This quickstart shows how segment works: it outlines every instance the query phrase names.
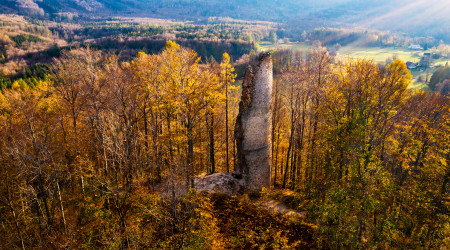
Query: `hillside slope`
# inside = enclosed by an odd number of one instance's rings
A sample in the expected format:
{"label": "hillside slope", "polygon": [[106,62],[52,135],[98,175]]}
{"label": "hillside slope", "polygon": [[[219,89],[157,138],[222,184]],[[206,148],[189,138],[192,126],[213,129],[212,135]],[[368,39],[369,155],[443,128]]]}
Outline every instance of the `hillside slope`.
{"label": "hillside slope", "polygon": [[4,6],[10,10],[14,10],[18,13],[35,16],[51,16],[60,12],[72,12],[82,16],[90,16],[94,13],[103,17],[113,15],[127,16],[131,15],[136,16],[155,16],[167,18],[183,18],[190,19],[203,18],[213,16],[227,16],[235,18],[247,19],[270,20],[282,20],[293,16],[299,11],[309,10],[324,5],[320,3],[313,3],[313,1],[309,1],[301,3],[294,0],[276,0],[272,1],[264,0],[244,0],[240,1],[236,0],[225,1],[213,0],[208,1],[204,0],[96,0],[5,0]]}
{"label": "hillside slope", "polygon": [[56,19],[71,13],[76,17],[87,18],[103,18],[113,16],[153,17],[172,19],[197,20],[214,16],[229,17],[248,20],[262,20],[282,22],[291,22],[300,27],[343,26],[358,27],[397,31],[424,36],[432,35],[444,40],[450,41],[450,2],[438,0],[416,0],[412,1],[400,0],[396,1],[380,0],[369,1],[359,0],[307,0],[303,1],[291,0],[232,0],[226,1],[210,0],[76,0],[4,0],[0,7],[0,13],[9,13],[13,12],[35,17],[46,17],[52,19]]}

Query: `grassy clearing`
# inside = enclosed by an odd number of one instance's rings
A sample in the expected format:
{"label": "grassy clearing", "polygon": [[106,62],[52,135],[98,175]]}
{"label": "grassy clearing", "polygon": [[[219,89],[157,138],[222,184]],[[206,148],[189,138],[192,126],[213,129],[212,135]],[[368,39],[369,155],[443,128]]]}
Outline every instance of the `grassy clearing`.
{"label": "grassy clearing", "polygon": [[433,61],[434,66],[435,65],[439,65],[443,66],[447,64],[449,64],[450,66],[450,59],[441,59],[443,58],[436,60]]}
{"label": "grassy clearing", "polygon": [[[345,58],[354,59],[358,58],[361,59],[372,59],[376,62],[385,62],[389,58],[396,58],[406,62],[409,61],[416,63],[420,62],[421,56],[425,51],[413,51],[408,49],[402,48],[391,48],[369,47],[363,47],[345,46],[340,48],[338,52],[341,58]],[[306,51],[310,49],[311,45],[303,43],[296,43],[274,44],[267,42],[260,42],[259,49],[263,51],[272,50],[279,48],[288,48],[296,50],[302,50]],[[450,63],[450,59],[439,59],[437,60],[433,60],[433,65],[445,65],[446,63]]]}
{"label": "grassy clearing", "polygon": [[[339,55],[341,58],[356,59],[366,59],[384,63],[388,59],[399,59],[405,62],[410,61],[415,63],[419,62],[424,51],[414,51],[403,48],[391,48],[369,47],[364,47],[344,46],[339,49]],[[274,44],[267,42],[262,42],[258,48],[263,51],[272,50],[279,48],[287,48],[306,51],[312,46],[304,43],[298,43]],[[410,87],[412,89],[417,89],[428,90],[428,87],[426,83],[417,81],[422,74],[425,78],[426,72],[417,69],[411,71],[413,78]],[[446,63],[450,63],[450,59],[440,59],[438,60],[433,60],[433,65],[445,65]],[[433,67],[429,74],[429,78],[435,70]]]}
{"label": "grassy clearing", "polygon": [[[419,77],[422,76],[424,77],[422,78],[426,78],[427,72],[423,70],[417,69],[412,69],[414,70],[410,70],[412,76],[412,80],[410,85],[409,86],[410,89],[418,89],[426,91],[430,91],[429,87],[428,87],[427,83],[421,82],[419,81]],[[436,69],[435,67],[428,72],[428,80],[429,80]]]}
{"label": "grassy clearing", "polygon": [[312,46],[304,43],[289,43],[277,44],[273,44],[269,42],[261,42],[259,45],[259,50],[263,51],[279,49],[280,48],[286,48],[296,50],[302,50],[307,51]]}
{"label": "grassy clearing", "polygon": [[392,48],[365,47],[357,47],[345,46],[340,49],[339,53],[341,57],[347,57],[353,59],[357,58],[364,59],[372,59],[376,62],[385,62],[389,58],[394,58],[399,59],[406,62],[409,61],[416,63],[420,61],[420,56],[414,55],[415,53],[420,54],[423,52],[416,53],[416,51],[412,51],[407,49],[399,48],[398,49]]}
{"label": "grassy clearing", "polygon": [[[413,51],[408,49],[400,48],[390,48],[370,47],[366,47],[344,46],[339,49],[339,53],[340,57],[344,58],[357,59],[355,58],[364,59],[372,59],[376,62],[385,62],[389,58],[396,58],[405,61],[420,62],[420,56],[425,52],[421,51]],[[308,50],[311,46],[311,45],[303,43],[272,44],[268,42],[262,42],[258,48],[263,51],[276,49],[277,48],[289,48],[293,49]],[[445,64],[448,60],[441,59],[435,61],[435,64]]]}

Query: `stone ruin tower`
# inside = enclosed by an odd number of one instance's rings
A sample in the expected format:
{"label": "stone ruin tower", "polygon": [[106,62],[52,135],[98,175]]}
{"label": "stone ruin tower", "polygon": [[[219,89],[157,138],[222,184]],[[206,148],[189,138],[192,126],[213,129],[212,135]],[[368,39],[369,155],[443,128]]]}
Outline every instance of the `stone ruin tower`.
{"label": "stone ruin tower", "polygon": [[270,53],[263,53],[259,60],[259,64],[254,73],[249,66],[244,77],[242,89],[242,98],[239,107],[239,114],[236,121],[235,132],[237,151],[237,166],[236,173],[242,176],[245,182],[245,189],[249,191],[259,191],[263,187],[270,188],[271,180],[272,152],[272,99],[273,77],[273,65]]}
{"label": "stone ruin tower", "polygon": [[271,173],[272,157],[271,153],[272,145],[272,98],[273,76],[273,67],[271,55],[265,52],[261,57],[254,73],[249,66],[244,77],[242,92],[242,97],[239,107],[239,114],[236,120],[235,133],[237,153],[237,165],[234,173],[218,173],[206,176],[196,178],[194,187],[200,191],[217,192],[229,195],[234,195],[241,192],[259,192],[264,187],[269,189],[271,182]]}

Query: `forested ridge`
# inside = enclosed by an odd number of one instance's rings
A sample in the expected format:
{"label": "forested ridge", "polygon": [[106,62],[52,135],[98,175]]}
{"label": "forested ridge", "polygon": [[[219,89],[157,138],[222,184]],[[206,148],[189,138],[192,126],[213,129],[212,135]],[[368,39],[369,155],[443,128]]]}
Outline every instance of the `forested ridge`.
{"label": "forested ridge", "polygon": [[59,20],[96,20],[113,16],[130,17],[148,17],[194,21],[205,20],[211,17],[229,17],[242,20],[259,20],[285,23],[300,31],[322,27],[351,28],[358,27],[388,31],[406,33],[411,35],[427,37],[432,36],[447,43],[450,41],[449,32],[449,13],[448,3],[439,0],[419,1],[412,2],[405,0],[390,1],[386,0],[367,1],[361,0],[305,0],[301,1],[291,0],[243,0],[239,1],[235,0],[224,1],[212,0],[93,0],[86,1],[71,0],[4,0],[0,6],[0,13],[8,14],[14,13],[42,19]]}
{"label": "forested ridge", "polygon": [[[273,51],[275,79],[273,100],[272,159],[272,189],[256,194],[231,197],[196,192],[192,181],[197,175],[233,171],[236,163],[234,127],[241,87],[229,55],[224,53],[221,61],[201,60],[196,52],[169,40],[159,54],[138,53],[132,60],[120,60],[120,55],[100,51],[89,47],[65,51],[48,66],[50,73],[32,85],[16,81],[0,92],[0,247],[6,249],[52,248],[172,249],[211,249],[374,248],[441,248],[450,246],[450,143],[450,101],[447,95],[408,89],[411,77],[405,63],[397,59],[384,67],[370,60],[340,60],[318,45],[305,54],[285,50]],[[276,214],[260,206],[256,200],[273,200],[282,202],[302,217]]]}

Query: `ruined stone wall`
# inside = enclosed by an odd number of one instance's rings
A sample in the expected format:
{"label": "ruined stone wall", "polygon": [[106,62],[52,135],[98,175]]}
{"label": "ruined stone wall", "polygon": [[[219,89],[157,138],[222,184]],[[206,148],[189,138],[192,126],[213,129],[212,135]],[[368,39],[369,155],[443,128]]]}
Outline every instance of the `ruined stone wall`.
{"label": "ruined stone wall", "polygon": [[242,93],[242,98],[239,107],[239,114],[236,120],[235,133],[237,153],[237,166],[234,173],[220,173],[196,178],[194,187],[198,190],[202,191],[223,193],[231,196],[243,192],[259,192],[263,187],[270,188],[272,158],[271,154],[272,142],[271,136],[272,126],[272,98],[273,76],[273,67],[271,55],[267,53],[262,55],[254,74],[250,66],[244,77]]}
{"label": "ruined stone wall", "polygon": [[270,188],[271,169],[272,161],[271,150],[272,110],[273,65],[271,55],[267,53],[261,56],[259,63],[254,73],[249,69],[246,73],[243,85],[242,98],[239,109],[239,114],[237,118],[235,133],[237,145],[237,151],[238,165],[236,172],[242,176],[246,183],[246,189],[257,191],[263,187]]}

